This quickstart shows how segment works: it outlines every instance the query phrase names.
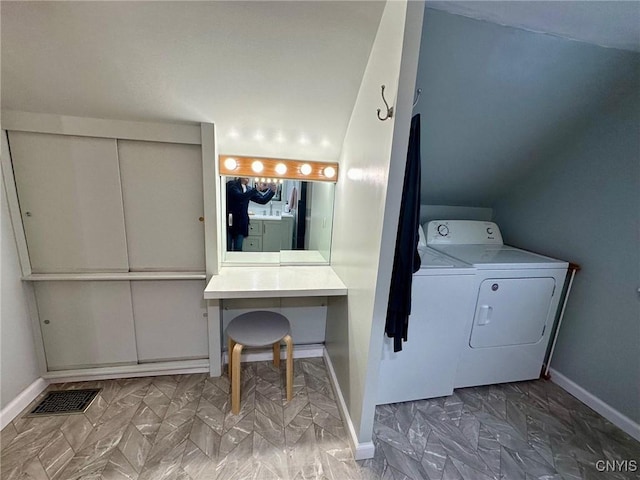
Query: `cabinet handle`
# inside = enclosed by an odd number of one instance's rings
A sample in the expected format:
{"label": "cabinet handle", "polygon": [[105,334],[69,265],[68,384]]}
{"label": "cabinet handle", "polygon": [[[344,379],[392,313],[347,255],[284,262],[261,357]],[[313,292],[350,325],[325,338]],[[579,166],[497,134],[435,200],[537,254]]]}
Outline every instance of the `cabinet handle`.
{"label": "cabinet handle", "polygon": [[26,211],[25,214],[25,216],[30,217],[32,216],[32,213],[30,211]]}
{"label": "cabinet handle", "polygon": [[201,222],[204,222],[204,217],[202,216],[200,216],[198,220]]}
{"label": "cabinet handle", "polygon": [[47,325],[50,324],[50,320],[46,319],[43,323]]}

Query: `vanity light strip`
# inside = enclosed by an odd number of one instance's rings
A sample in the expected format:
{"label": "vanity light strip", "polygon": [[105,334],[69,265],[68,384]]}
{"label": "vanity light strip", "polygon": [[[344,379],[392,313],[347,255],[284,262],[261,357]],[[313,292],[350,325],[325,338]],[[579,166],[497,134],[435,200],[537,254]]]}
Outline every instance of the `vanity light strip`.
{"label": "vanity light strip", "polygon": [[338,163],[332,162],[326,162],[295,160],[263,157],[251,157],[232,155],[219,155],[219,162],[220,175],[227,176],[273,179],[293,179],[319,181],[336,182],[338,177]]}

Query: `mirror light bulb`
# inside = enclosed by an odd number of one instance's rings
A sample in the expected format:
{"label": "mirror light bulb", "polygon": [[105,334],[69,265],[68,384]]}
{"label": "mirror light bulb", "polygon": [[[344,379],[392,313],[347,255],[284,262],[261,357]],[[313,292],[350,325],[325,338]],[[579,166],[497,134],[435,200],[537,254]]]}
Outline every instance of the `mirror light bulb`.
{"label": "mirror light bulb", "polygon": [[300,172],[304,175],[308,175],[311,173],[312,169],[312,167],[308,164],[303,164],[300,168]]}
{"label": "mirror light bulb", "polygon": [[328,178],[332,178],[335,176],[336,172],[334,167],[329,166],[329,167],[324,168],[323,172],[324,176]]}
{"label": "mirror light bulb", "polygon": [[264,165],[259,161],[257,160],[252,163],[251,167],[253,171],[253,172],[258,173],[262,172],[264,168]]}
{"label": "mirror light bulb", "polygon": [[278,163],[275,168],[276,173],[280,175],[284,175],[286,173],[287,169],[286,165],[283,163]]}
{"label": "mirror light bulb", "polygon": [[228,158],[224,160],[224,165],[227,170],[234,170],[237,168],[238,164],[238,162],[233,158]]}

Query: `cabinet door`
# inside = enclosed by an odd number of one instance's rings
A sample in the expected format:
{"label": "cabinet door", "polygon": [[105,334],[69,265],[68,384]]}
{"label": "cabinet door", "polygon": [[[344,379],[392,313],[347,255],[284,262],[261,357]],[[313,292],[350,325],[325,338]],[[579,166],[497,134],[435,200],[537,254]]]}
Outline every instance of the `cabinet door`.
{"label": "cabinet door", "polygon": [[261,237],[263,233],[263,221],[261,220],[250,220],[248,235],[249,236],[256,236]]}
{"label": "cabinet door", "polygon": [[137,358],[129,281],[57,281],[55,282],[35,282],[35,291],[48,369],[52,370],[132,363],[136,364]]}
{"label": "cabinet door", "polygon": [[201,280],[181,280],[177,281],[136,281],[131,283],[137,349],[139,362],[184,359],[208,358],[208,335],[205,300],[202,293],[205,287],[205,282]]}
{"label": "cabinet door", "polygon": [[204,249],[204,224],[198,219],[204,215],[201,147],[197,145],[190,145],[150,142],[117,140],[121,174],[130,269],[134,271],[157,271],[161,270],[200,271],[205,270]]}
{"label": "cabinet door", "polygon": [[243,242],[243,246],[242,250],[246,252],[262,252],[262,238],[254,236],[247,236]]}
{"label": "cabinet door", "polygon": [[293,217],[284,217],[283,215],[281,222],[282,225],[281,230],[282,237],[281,238],[281,250],[291,250],[293,247]]}
{"label": "cabinet door", "polygon": [[121,189],[115,140],[24,132],[8,132],[17,189],[32,269],[36,273],[128,271],[128,266]]}
{"label": "cabinet door", "polygon": [[263,220],[262,252],[279,252],[281,248],[282,231],[281,230],[284,226],[281,221],[275,221]]}

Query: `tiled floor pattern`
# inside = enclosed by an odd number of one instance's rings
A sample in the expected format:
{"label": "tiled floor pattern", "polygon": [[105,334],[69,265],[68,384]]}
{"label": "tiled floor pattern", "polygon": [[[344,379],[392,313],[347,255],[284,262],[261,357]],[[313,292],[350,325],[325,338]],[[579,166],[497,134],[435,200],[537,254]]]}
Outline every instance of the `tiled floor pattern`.
{"label": "tiled floor pattern", "polygon": [[[375,433],[376,457],[361,463],[365,474],[371,479],[398,480],[414,479],[445,480],[569,480],[640,479],[640,443],[554,384],[544,380],[459,389],[450,397],[380,406],[376,410]],[[596,466],[604,467],[600,460],[636,461],[636,471],[602,472],[597,470]],[[626,470],[634,470],[633,464],[629,462]]]}
{"label": "tiled floor pattern", "polygon": [[97,479],[161,480],[310,479],[344,480],[357,477],[357,466],[352,455],[322,358],[294,360],[294,398],[287,404],[284,389],[284,368],[276,370],[269,361],[242,364],[241,411],[237,416],[230,412],[230,385],[227,377],[210,378],[205,374],[127,379],[59,385],[55,388],[103,388],[100,394],[85,414],[16,419],[2,431],[2,447],[0,468],[2,480],[46,480]]}
{"label": "tiled floor pattern", "polygon": [[36,418],[17,418],[2,431],[1,480],[69,480],[73,479],[184,480],[348,480],[352,479],[375,480],[457,480],[608,479],[639,478],[636,473],[612,474],[598,473],[594,466],[598,459],[640,459],[640,445],[594,412],[550,382],[541,381],[457,390],[451,397],[377,407],[375,427],[376,458],[366,461],[354,462],[322,358],[295,360],[294,397],[288,404],[284,398],[284,369],[276,371],[269,361],[243,364],[242,409],[238,416],[231,414],[228,377],[210,378],[205,374],[127,379],[58,385],[54,388],[103,388],[101,394],[85,414]]}

